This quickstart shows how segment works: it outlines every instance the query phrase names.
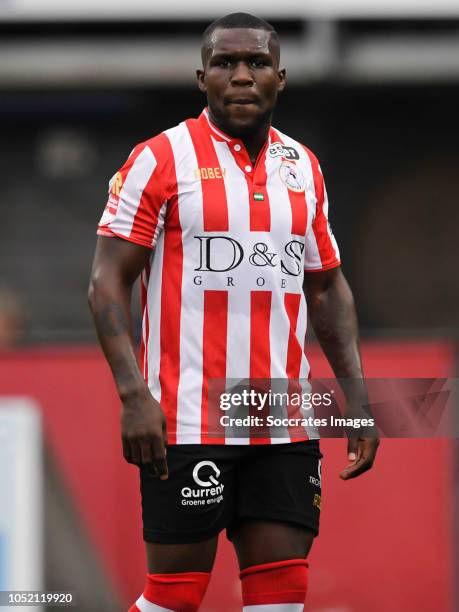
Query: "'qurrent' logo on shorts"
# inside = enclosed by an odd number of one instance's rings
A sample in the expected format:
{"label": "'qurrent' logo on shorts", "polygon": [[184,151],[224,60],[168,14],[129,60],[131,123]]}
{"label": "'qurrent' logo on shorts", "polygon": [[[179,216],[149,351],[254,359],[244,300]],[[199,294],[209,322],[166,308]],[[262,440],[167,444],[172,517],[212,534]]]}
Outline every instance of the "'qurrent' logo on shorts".
{"label": "'qurrent' logo on shorts", "polygon": [[219,482],[220,471],[215,463],[209,460],[204,460],[196,464],[193,470],[192,475],[194,481],[198,487],[183,487],[181,491],[182,497],[181,504],[185,506],[203,506],[215,503],[220,503],[223,499],[223,495],[224,485]]}

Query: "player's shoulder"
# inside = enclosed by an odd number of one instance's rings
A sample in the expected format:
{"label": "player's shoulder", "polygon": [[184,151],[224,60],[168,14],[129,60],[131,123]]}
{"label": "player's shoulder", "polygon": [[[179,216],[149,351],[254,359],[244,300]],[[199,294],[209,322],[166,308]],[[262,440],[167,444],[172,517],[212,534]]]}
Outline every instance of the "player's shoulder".
{"label": "player's shoulder", "polygon": [[279,136],[279,138],[287,152],[287,157],[289,154],[294,159],[298,159],[309,160],[313,165],[318,164],[318,159],[315,153],[306,145],[302,142],[290,136],[276,128],[274,128],[274,132]]}
{"label": "player's shoulder", "polygon": [[130,157],[134,156],[135,157],[142,153],[152,155],[158,163],[167,161],[173,157],[172,142],[181,138],[186,131],[186,123],[184,121],[176,125],[166,129],[142,141],[135,145],[130,154]]}

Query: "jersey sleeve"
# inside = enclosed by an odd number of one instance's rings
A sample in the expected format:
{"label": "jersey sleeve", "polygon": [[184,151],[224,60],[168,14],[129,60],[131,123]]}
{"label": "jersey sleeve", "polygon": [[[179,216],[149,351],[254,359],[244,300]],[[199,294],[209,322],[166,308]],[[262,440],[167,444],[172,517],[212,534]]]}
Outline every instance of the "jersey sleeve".
{"label": "jersey sleeve", "polygon": [[169,191],[166,178],[168,173],[164,171],[167,165],[167,161],[161,151],[161,136],[135,147],[125,163],[109,182],[108,200],[99,223],[97,233],[103,236],[116,236],[146,247],[154,248],[158,237],[163,229]]}
{"label": "jersey sleeve", "polygon": [[314,188],[316,199],[316,204],[315,213],[312,222],[308,227],[305,244],[305,256],[304,267],[305,271],[324,271],[341,265],[339,249],[328,220],[328,212],[329,204],[323,175],[318,161],[315,155],[309,150],[305,148],[311,163],[314,182]]}

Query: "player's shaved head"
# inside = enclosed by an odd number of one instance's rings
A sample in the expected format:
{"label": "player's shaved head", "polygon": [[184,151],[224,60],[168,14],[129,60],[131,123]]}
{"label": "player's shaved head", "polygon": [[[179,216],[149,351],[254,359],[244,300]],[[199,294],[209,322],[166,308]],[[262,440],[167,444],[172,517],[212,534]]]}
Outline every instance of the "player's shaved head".
{"label": "player's shaved head", "polygon": [[201,56],[204,67],[208,53],[212,50],[214,43],[214,35],[217,29],[251,29],[262,30],[270,33],[270,47],[278,63],[280,60],[280,48],[278,36],[274,27],[265,20],[248,13],[240,12],[235,12],[217,19],[207,27],[202,36]]}

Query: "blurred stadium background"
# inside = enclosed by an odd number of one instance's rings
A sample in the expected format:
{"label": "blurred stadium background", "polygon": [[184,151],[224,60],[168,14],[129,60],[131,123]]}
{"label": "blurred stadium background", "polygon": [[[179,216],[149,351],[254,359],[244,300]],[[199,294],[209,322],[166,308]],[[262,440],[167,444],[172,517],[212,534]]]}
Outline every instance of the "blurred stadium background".
{"label": "blurred stadium background", "polygon": [[[107,368],[98,350],[85,298],[95,241],[95,227],[105,204],[108,181],[136,143],[201,111],[205,101],[194,85],[194,70],[199,64],[199,36],[205,26],[216,17],[237,10],[249,11],[270,20],[279,31],[289,81],[275,116],[275,126],[307,144],[321,159],[331,203],[331,221],[340,245],[344,270],[354,290],[360,318],[367,376],[457,377],[458,358],[459,168],[459,3],[450,1],[402,0],[299,0],[235,2],[131,0],[121,5],[105,0],[0,0],[0,118],[1,124],[0,321],[0,589],[74,590],[80,612],[120,612],[142,590],[145,570],[136,472],[122,461],[118,425],[119,407]],[[345,462],[344,440],[326,440],[325,499],[322,532],[311,556],[311,590],[307,609],[313,612],[451,612],[458,610],[459,494],[457,443],[445,440],[384,440],[374,472],[352,483],[339,482],[336,475]],[[216,568],[203,611],[232,612],[240,608],[235,556],[222,536]],[[330,373],[311,337],[311,359],[315,376]]]}

